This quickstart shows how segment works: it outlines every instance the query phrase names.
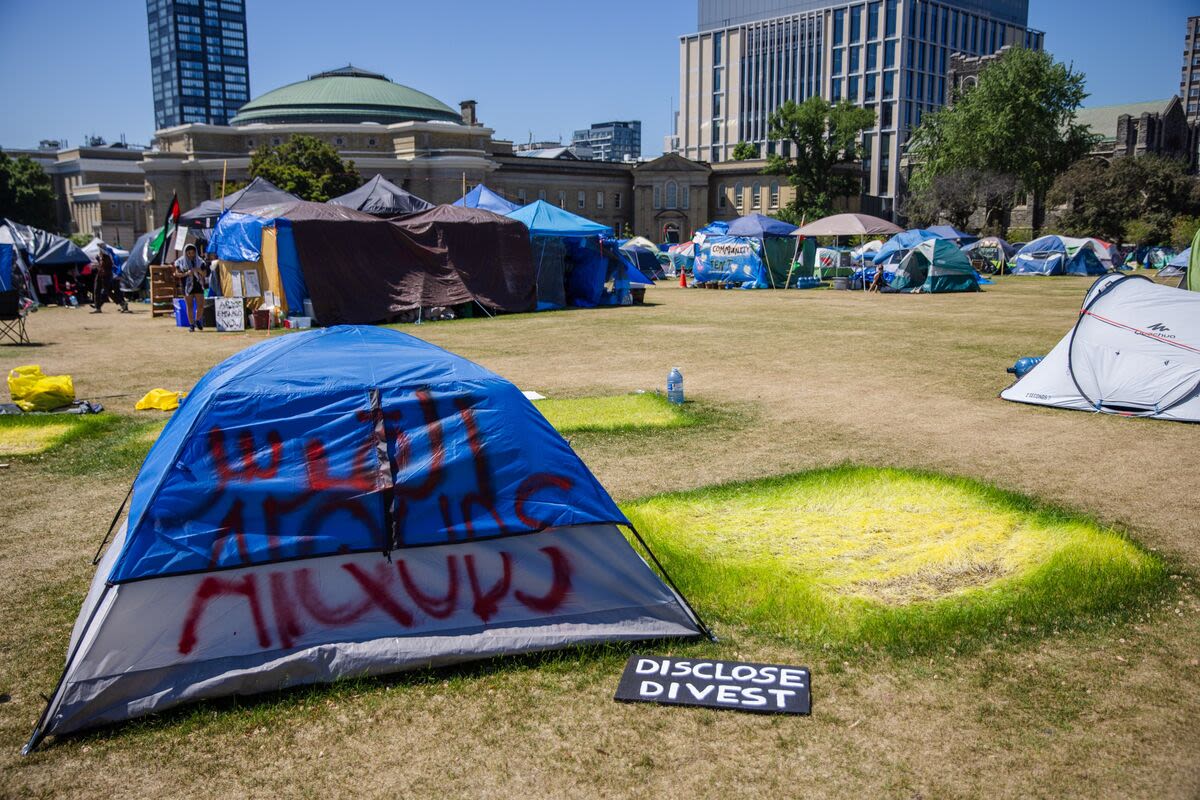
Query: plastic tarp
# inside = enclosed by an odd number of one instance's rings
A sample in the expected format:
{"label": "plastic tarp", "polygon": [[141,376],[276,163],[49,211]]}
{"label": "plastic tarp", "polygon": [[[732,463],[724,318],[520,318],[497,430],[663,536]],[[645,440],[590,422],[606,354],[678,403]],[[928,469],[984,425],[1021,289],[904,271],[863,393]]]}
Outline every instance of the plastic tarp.
{"label": "plastic tarp", "polygon": [[621,251],[628,258],[639,273],[646,279],[645,283],[653,283],[653,279],[666,277],[657,247],[651,250],[642,246],[625,243],[620,246]]}
{"label": "plastic tarp", "polygon": [[91,263],[91,258],[69,239],[35,228],[5,219],[4,222],[12,232],[14,241],[24,252],[30,266],[34,267],[45,266],[80,265]]}
{"label": "plastic tarp", "polygon": [[1016,255],[1010,271],[1015,275],[1102,275],[1107,271],[1096,253],[1094,239],[1075,239],[1048,234],[1023,246]]}
{"label": "plastic tarp", "polygon": [[159,228],[144,234],[137,239],[130,250],[130,254],[123,265],[120,277],[120,285],[123,290],[131,292],[140,289],[147,276],[151,260],[154,256],[151,245],[162,228]]}
{"label": "plastic tarp", "polygon": [[1168,262],[1167,266],[1186,269],[1188,265],[1192,250],[1193,249],[1189,246],[1175,256]]}
{"label": "plastic tarp", "polygon": [[1088,292],[1075,325],[1045,359],[1001,394],[1005,400],[1089,411],[1200,423],[1200,296],[1171,287],[1159,285],[1144,277],[1110,273],[1099,278]]}
{"label": "plastic tarp", "polygon": [[7,383],[12,402],[25,412],[45,412],[69,405],[75,401],[75,393],[72,376],[68,375],[45,375],[38,364],[14,367],[8,374]]}
{"label": "plastic tarp", "polygon": [[168,422],[135,478],[129,514],[100,563],[72,634],[64,674],[40,719],[26,753],[44,736],[120,721],[196,700],[598,642],[698,635],[701,628],[693,614],[633,550],[618,528],[626,518],[560,434],[511,383],[460,357],[403,333],[380,328],[336,327],[274,338],[237,353],[207,373]]}
{"label": "plastic tarp", "polygon": [[936,225],[926,229],[931,233],[941,238],[962,244],[976,241],[978,237],[966,232],[957,229],[951,225]]}
{"label": "plastic tarp", "polygon": [[468,192],[465,196],[454,203],[455,206],[471,208],[478,208],[499,214],[505,215],[521,207],[517,204],[509,201],[484,185],[479,184]]}
{"label": "plastic tarp", "polygon": [[14,245],[9,244],[0,244],[0,291],[8,292],[12,290],[14,284],[13,279],[16,266]]}
{"label": "plastic tarp", "polygon": [[771,279],[764,257],[762,240],[750,237],[715,236],[704,236],[703,241],[697,243],[693,271],[697,283],[716,283],[747,288],[771,288]]}
{"label": "plastic tarp", "polygon": [[342,206],[365,212],[374,216],[389,217],[416,213],[430,209],[435,206],[389,181],[380,174],[376,174],[372,179],[357,189],[328,201],[331,204]]}
{"label": "plastic tarp", "polygon": [[232,210],[246,211],[272,205],[284,204],[301,200],[297,196],[283,190],[264,178],[256,177],[245,187],[220,198],[207,200],[180,216],[180,225],[205,228],[213,227],[224,212]]}
{"label": "plastic tarp", "polygon": [[697,235],[702,234],[705,236],[723,236],[728,234],[729,227],[729,223],[724,221],[717,220],[709,223],[697,231]]}
{"label": "plastic tarp", "polygon": [[583,237],[603,236],[612,237],[613,229],[562,209],[541,200],[536,201],[504,215],[523,223],[533,236]]}
{"label": "plastic tarp", "polygon": [[887,240],[881,248],[874,254],[873,261],[876,265],[888,262],[894,256],[902,257],[907,252],[926,240],[940,238],[937,234],[925,229],[912,229],[896,235]]}
{"label": "plastic tarp", "polygon": [[897,268],[890,284],[891,288],[903,292],[938,293],[949,292],[978,291],[976,272],[967,258],[953,242],[945,239],[932,239],[921,243],[911,250]]}

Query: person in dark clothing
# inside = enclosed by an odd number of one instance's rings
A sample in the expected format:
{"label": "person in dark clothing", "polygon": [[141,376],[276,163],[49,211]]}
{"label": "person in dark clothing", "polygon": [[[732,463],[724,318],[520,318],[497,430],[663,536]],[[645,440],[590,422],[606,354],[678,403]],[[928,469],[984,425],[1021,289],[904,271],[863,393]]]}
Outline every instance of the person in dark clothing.
{"label": "person in dark clothing", "polygon": [[886,285],[884,278],[884,270],[882,266],[878,266],[869,287],[869,292],[880,292],[882,288]]}
{"label": "person in dark clothing", "polygon": [[189,244],[185,247],[184,255],[175,261],[176,276],[184,281],[185,305],[188,317],[190,331],[203,330],[204,295],[207,283],[206,264],[197,254],[196,245]]}
{"label": "person in dark clothing", "polygon": [[111,300],[119,305],[121,313],[129,313],[129,309],[116,279],[114,264],[111,256],[104,247],[100,247],[94,272],[95,278],[93,296],[93,308],[92,313],[102,313],[102,307],[106,300]]}

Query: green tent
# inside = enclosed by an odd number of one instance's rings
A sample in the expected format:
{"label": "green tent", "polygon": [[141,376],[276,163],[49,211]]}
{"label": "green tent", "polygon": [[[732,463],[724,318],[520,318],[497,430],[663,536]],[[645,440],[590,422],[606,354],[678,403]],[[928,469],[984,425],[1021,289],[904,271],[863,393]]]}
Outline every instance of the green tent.
{"label": "green tent", "polygon": [[1193,240],[1187,269],[1186,284],[1187,289],[1193,291],[1200,291],[1200,230],[1198,230]]}
{"label": "green tent", "polygon": [[924,293],[978,291],[978,285],[975,271],[969,260],[953,242],[942,239],[929,239],[916,246],[901,262],[891,283],[891,288],[899,291]]}
{"label": "green tent", "polygon": [[817,252],[816,239],[812,237],[800,237],[798,241],[793,237],[793,253],[791,259],[791,268],[784,285],[788,287],[793,286],[798,279],[812,280],[815,274],[816,252]]}

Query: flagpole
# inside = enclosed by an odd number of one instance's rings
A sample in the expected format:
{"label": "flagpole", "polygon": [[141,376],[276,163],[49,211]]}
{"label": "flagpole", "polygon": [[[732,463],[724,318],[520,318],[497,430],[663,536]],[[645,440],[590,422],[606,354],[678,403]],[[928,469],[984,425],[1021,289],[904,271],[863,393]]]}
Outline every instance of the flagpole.
{"label": "flagpole", "polygon": [[221,212],[223,213],[225,209],[226,180],[227,172],[227,160],[223,160],[223,165],[221,189]]}

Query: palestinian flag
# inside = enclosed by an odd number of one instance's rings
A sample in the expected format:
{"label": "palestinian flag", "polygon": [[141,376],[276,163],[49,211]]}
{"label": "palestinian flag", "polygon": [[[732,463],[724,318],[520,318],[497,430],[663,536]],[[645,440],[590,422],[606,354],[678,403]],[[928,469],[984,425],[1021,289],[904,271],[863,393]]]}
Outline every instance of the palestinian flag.
{"label": "palestinian flag", "polygon": [[177,198],[177,194],[173,194],[172,200],[165,216],[163,225],[151,243],[149,248],[152,255],[148,262],[149,264],[162,263],[161,259],[164,258],[171,239],[177,226],[181,211]]}

